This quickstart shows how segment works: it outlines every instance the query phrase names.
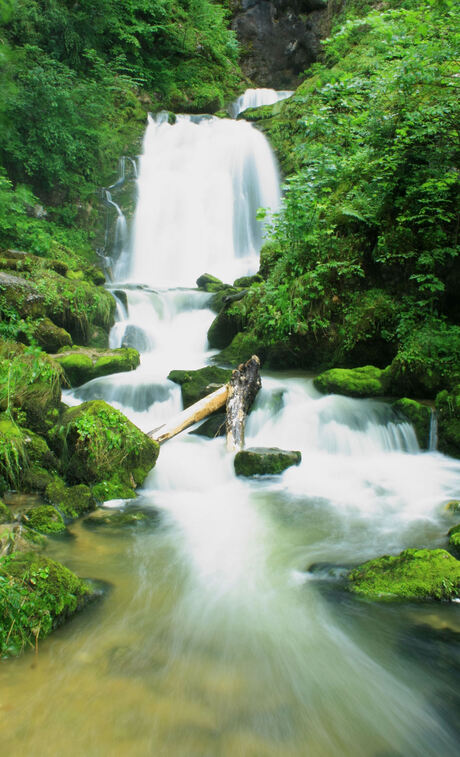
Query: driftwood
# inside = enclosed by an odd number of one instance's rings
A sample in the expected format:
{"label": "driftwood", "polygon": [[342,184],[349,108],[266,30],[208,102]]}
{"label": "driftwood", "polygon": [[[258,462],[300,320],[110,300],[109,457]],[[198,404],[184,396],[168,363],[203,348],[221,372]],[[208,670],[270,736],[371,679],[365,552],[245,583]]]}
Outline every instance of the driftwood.
{"label": "driftwood", "polygon": [[252,356],[245,364],[241,364],[233,373],[229,383],[221,387],[184,410],[178,414],[167,423],[151,431],[146,434],[160,444],[172,438],[190,426],[202,420],[216,411],[226,405],[227,417],[226,424],[227,446],[228,450],[238,450],[244,447],[244,428],[246,415],[261,385],[260,374],[260,359],[256,356]]}
{"label": "driftwood", "polygon": [[246,416],[261,386],[260,371],[260,359],[256,356],[252,356],[245,364],[241,364],[232,374],[229,384],[229,392],[226,406],[227,414],[226,428],[227,432],[227,447],[228,451],[241,450],[244,446],[244,431]]}

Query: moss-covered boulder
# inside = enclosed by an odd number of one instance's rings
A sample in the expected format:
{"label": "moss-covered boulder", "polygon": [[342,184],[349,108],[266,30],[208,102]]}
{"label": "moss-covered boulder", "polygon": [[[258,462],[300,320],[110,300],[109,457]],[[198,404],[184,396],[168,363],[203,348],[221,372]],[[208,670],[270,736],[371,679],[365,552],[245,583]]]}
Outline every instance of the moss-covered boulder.
{"label": "moss-covered boulder", "polygon": [[95,378],[121,372],[133,371],[139,364],[140,358],[138,351],[132,348],[123,348],[102,350],[93,348],[79,347],[53,356],[55,360],[63,369],[70,386],[78,386]]}
{"label": "moss-covered boulder", "polygon": [[69,333],[64,329],[55,325],[50,319],[45,317],[34,324],[33,335],[40,347],[47,353],[55,353],[62,348],[72,346],[72,339]]}
{"label": "moss-covered boulder", "polygon": [[208,418],[197,428],[192,432],[193,434],[210,438],[217,438],[226,434],[226,413],[218,412]]}
{"label": "moss-covered boulder", "polygon": [[21,428],[5,413],[0,415],[0,475],[8,486],[26,491],[42,491],[51,480],[52,474],[58,468],[58,461],[43,438],[28,429]]}
{"label": "moss-covered boulder", "polygon": [[208,273],[204,273],[196,280],[196,284],[198,288],[204,291],[209,292],[216,292],[226,288],[228,285],[224,283],[219,279]]}
{"label": "moss-covered boulder", "polygon": [[336,368],[328,370],[322,373],[314,379],[314,386],[321,392],[327,394],[340,394],[352,397],[372,397],[385,395],[387,388],[386,375],[385,371],[373,366],[364,366],[359,368],[348,369]]}
{"label": "moss-covered boulder", "polygon": [[249,360],[252,355],[258,355],[262,365],[265,362],[267,354],[267,349],[258,337],[251,332],[239,332],[234,337],[229,345],[215,356],[214,360],[220,364],[236,366]]}
{"label": "moss-covered boulder", "polygon": [[67,410],[63,415],[59,427],[54,430],[52,442],[63,458],[63,472],[69,484],[84,483],[91,487],[96,500],[101,501],[119,498],[133,498],[136,487],[142,484],[148,473],[155,464],[159,451],[159,445],[143,433],[120,412],[101,400],[95,400]]}
{"label": "moss-covered boulder", "polygon": [[396,556],[383,556],[369,561],[352,570],[348,576],[348,588],[351,592],[373,600],[389,600],[393,599],[414,600],[434,599],[439,600],[446,600],[458,597],[460,590],[460,562],[443,549],[408,549]]}
{"label": "moss-covered boulder", "polygon": [[432,411],[429,407],[409,398],[402,398],[391,405],[398,414],[408,420],[414,427],[419,445],[421,449],[427,449],[429,445],[430,428]]}
{"label": "moss-covered boulder", "polygon": [[239,301],[224,306],[212,323],[207,333],[208,342],[211,348],[222,349],[228,346],[237,333],[243,330],[247,320],[245,309],[241,301]]}
{"label": "moss-covered boulder", "polygon": [[228,303],[229,299],[241,295],[242,290],[236,288],[232,286],[226,286],[226,287],[214,293],[208,304],[210,309],[217,314],[219,314],[223,307]]}
{"label": "moss-covered boulder", "polygon": [[438,449],[442,452],[453,457],[460,458],[460,384],[457,384],[451,392],[445,390],[439,393],[436,398],[436,408],[438,419]]}
{"label": "moss-covered boulder", "polygon": [[190,406],[230,380],[231,374],[231,370],[225,369],[215,366],[208,366],[197,370],[174,370],[169,373],[168,379],[180,385],[181,389],[184,408]]}
{"label": "moss-covered boulder", "polygon": [[56,422],[59,412],[63,374],[62,368],[47,355],[35,348],[26,348],[18,343],[8,342],[0,342],[0,412],[8,408],[11,413],[20,419],[21,424],[35,431],[44,432]]}
{"label": "moss-covered boulder", "polygon": [[448,534],[449,538],[449,545],[456,553],[460,553],[460,523],[449,530]]}
{"label": "moss-covered boulder", "polygon": [[49,635],[53,630],[99,595],[84,581],[58,562],[35,553],[16,553],[0,560],[0,656],[14,655],[29,647],[35,647],[38,641]]}
{"label": "moss-covered boulder", "polygon": [[29,317],[33,318],[42,317],[45,313],[45,299],[43,295],[32,282],[17,276],[12,275],[8,273],[0,272],[0,294],[9,307],[13,307],[20,317],[25,318]]}
{"label": "moss-covered boulder", "polygon": [[50,505],[40,505],[28,511],[22,517],[22,521],[26,526],[39,533],[44,534],[55,534],[64,532],[66,528],[63,518],[56,508]]}
{"label": "moss-covered boulder", "polygon": [[237,288],[248,288],[254,284],[259,284],[263,282],[263,277],[259,274],[254,274],[256,275],[251,275],[240,277],[233,282],[233,286]]}
{"label": "moss-covered boulder", "polygon": [[80,484],[72,486],[66,486],[64,482],[58,479],[53,479],[46,488],[45,495],[47,500],[58,509],[66,520],[72,520],[80,517],[90,512],[95,509],[96,504],[94,496],[90,488],[84,484]]}
{"label": "moss-covered boulder", "polygon": [[154,513],[149,517],[146,512],[139,510],[109,510],[100,508],[83,520],[84,525],[89,528],[114,529],[118,530],[128,527],[137,527],[141,525],[146,526],[158,517]]}
{"label": "moss-covered boulder", "polygon": [[1,499],[0,501],[0,524],[8,523],[12,522],[13,518],[11,511],[7,506]]}
{"label": "moss-covered boulder", "polygon": [[234,461],[234,467],[237,475],[248,477],[258,475],[276,475],[281,473],[288,468],[294,465],[299,465],[301,461],[301,453],[298,451],[292,451],[275,448],[259,448],[255,447],[239,451],[235,456]]}

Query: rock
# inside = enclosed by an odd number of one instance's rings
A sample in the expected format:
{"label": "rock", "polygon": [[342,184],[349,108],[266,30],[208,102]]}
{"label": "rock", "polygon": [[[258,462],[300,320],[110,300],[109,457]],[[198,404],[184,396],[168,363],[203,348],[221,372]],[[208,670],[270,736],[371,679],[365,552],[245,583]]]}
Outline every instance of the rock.
{"label": "rock", "polygon": [[205,420],[198,428],[191,432],[196,435],[203,436],[210,438],[214,438],[226,435],[226,413],[216,413]]}
{"label": "rock", "polygon": [[59,464],[55,456],[50,450],[45,440],[28,429],[22,429],[4,413],[0,417],[0,474],[10,487],[19,488],[25,491],[43,490],[51,478],[51,471],[55,471]]}
{"label": "rock", "polygon": [[410,422],[414,427],[419,445],[421,449],[427,449],[429,445],[430,428],[432,411],[429,407],[409,398],[403,398],[392,404],[393,409]]}
{"label": "rock", "polygon": [[436,407],[438,423],[438,450],[453,457],[460,458],[460,384],[458,384],[449,392],[446,390],[440,392],[436,397]]}
{"label": "rock", "polygon": [[[8,589],[4,592],[0,606],[0,656],[18,654],[27,646],[34,647],[39,640],[45,638],[59,625],[101,594],[57,561],[34,553],[15,554],[0,560],[0,574],[8,583]],[[16,612],[21,605],[21,613]],[[2,627],[7,630],[2,634]]]}
{"label": "rock", "polygon": [[449,538],[449,545],[456,553],[460,553],[460,523],[449,530],[448,534]]}
{"label": "rock", "polygon": [[[232,286],[226,286],[226,287],[214,293],[212,297],[209,302],[209,306],[217,315],[227,303],[229,298],[240,295],[241,291],[236,288]],[[246,291],[241,294],[243,295],[247,292]]]}
{"label": "rock", "polygon": [[208,273],[203,273],[196,281],[197,287],[207,292],[216,292],[229,287],[225,284],[222,281]]}
{"label": "rock", "polygon": [[49,505],[41,505],[30,510],[22,516],[22,522],[31,529],[42,534],[52,534],[61,533],[67,529],[61,515],[56,508]]}
{"label": "rock", "polygon": [[121,289],[116,289],[118,290],[113,290],[113,294],[118,298],[126,310],[128,310],[128,299],[126,291]]}
{"label": "rock", "polygon": [[450,500],[445,506],[445,510],[454,513],[460,512],[460,501],[458,500]]}
{"label": "rock", "polygon": [[216,366],[207,366],[201,369],[188,371],[184,370],[174,370],[169,373],[168,379],[180,385],[181,389],[184,408],[185,409],[230,380],[231,374],[231,370],[220,368]]}
{"label": "rock", "polygon": [[328,394],[339,394],[354,397],[372,397],[385,395],[387,389],[385,371],[373,366],[365,366],[351,369],[334,368],[326,371],[318,376],[314,379],[314,385],[320,392]]}
{"label": "rock", "polygon": [[121,372],[133,370],[139,365],[140,359],[139,352],[132,348],[120,348],[112,350],[102,350],[85,347],[80,347],[66,352],[62,352],[53,356],[55,360],[63,369],[70,386],[78,386],[95,378]]}
{"label": "rock", "polygon": [[34,326],[33,334],[38,344],[45,352],[52,353],[58,352],[61,348],[72,346],[72,339],[70,335],[66,330],[55,325],[50,319],[45,317],[36,323]]}
{"label": "rock", "polygon": [[237,288],[248,288],[254,284],[258,284],[263,282],[263,278],[260,274],[256,274],[251,276],[244,276],[237,279],[233,282],[233,286]]}
{"label": "rock", "polygon": [[157,521],[157,515],[156,513],[149,517],[145,512],[138,510],[109,510],[99,509],[84,519],[83,524],[90,528],[101,528],[118,529],[133,526],[146,525],[153,520]]}
{"label": "rock", "polygon": [[224,306],[212,323],[207,333],[209,345],[212,348],[222,349],[228,346],[237,333],[243,330],[247,320],[245,310],[240,303],[233,303]]}
{"label": "rock", "polygon": [[96,400],[83,403],[76,407],[67,409],[61,418],[60,427],[55,429],[50,438],[57,452],[62,455],[63,469],[66,480],[71,484],[84,483],[91,487],[97,502],[120,498],[132,498],[136,487],[142,484],[148,473],[155,464],[159,451],[159,445],[143,433],[120,412],[101,400]]}
{"label": "rock", "polygon": [[248,448],[237,453],[234,459],[234,466],[236,474],[242,476],[267,475],[276,475],[281,473],[288,468],[301,462],[301,453],[298,451],[291,451],[274,448],[259,448]]}
{"label": "rock", "polygon": [[45,303],[44,296],[38,291],[36,286],[27,280],[13,275],[0,272],[0,292],[8,303],[14,308],[23,319],[28,317],[35,318],[45,315]]}
{"label": "rock", "polygon": [[96,503],[90,488],[84,484],[80,484],[73,486],[66,486],[63,481],[57,479],[53,479],[46,488],[45,495],[48,501],[53,505],[57,507],[65,519],[72,520],[80,517],[95,509]]}
{"label": "rock", "polygon": [[256,354],[263,365],[266,357],[267,351],[265,347],[261,342],[259,338],[255,336],[252,332],[240,332],[235,335],[230,344],[215,357],[216,362],[235,366],[247,361],[252,355]]}
{"label": "rock", "polygon": [[4,503],[1,499],[0,502],[0,524],[8,523],[12,523],[13,518],[12,514],[9,508]]}
{"label": "rock", "polygon": [[458,596],[460,591],[460,562],[443,549],[408,549],[396,556],[383,556],[365,563],[352,570],[348,577],[348,589],[352,592],[373,600],[390,600],[395,599],[416,600],[431,599],[442,600],[452,599]]}
{"label": "rock", "polygon": [[88,347],[106,350],[109,348],[109,337],[108,330],[105,328],[91,324],[88,328],[87,345]]}

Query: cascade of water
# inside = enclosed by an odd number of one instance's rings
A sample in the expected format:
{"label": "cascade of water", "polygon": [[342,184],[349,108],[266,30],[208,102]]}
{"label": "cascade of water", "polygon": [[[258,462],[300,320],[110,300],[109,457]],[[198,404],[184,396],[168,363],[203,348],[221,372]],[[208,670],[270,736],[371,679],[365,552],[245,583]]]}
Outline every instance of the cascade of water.
{"label": "cascade of water", "polygon": [[260,107],[264,105],[270,105],[287,98],[293,94],[293,91],[278,91],[271,89],[264,88],[258,89],[254,89],[250,88],[245,91],[229,108],[230,115],[235,118],[241,113],[250,108]]}

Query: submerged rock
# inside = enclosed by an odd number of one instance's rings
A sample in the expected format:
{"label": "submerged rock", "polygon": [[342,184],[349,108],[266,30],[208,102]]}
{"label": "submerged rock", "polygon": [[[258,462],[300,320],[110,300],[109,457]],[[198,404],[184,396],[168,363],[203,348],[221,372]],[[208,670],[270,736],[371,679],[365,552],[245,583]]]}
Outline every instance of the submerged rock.
{"label": "submerged rock", "polygon": [[333,368],[322,373],[314,379],[314,386],[321,392],[327,394],[339,394],[354,397],[372,397],[385,395],[387,386],[385,370],[370,365],[351,369]]}
{"label": "submerged rock", "polygon": [[174,370],[169,373],[168,379],[180,385],[184,407],[188,407],[230,380],[231,374],[231,370],[221,368],[214,366],[208,366],[197,370]]}
{"label": "submerged rock", "polygon": [[139,510],[109,510],[100,508],[83,520],[84,525],[90,528],[101,528],[118,529],[130,526],[146,525],[157,520],[157,514],[148,515],[146,512]]}
{"label": "submerged rock", "polygon": [[84,483],[91,487],[96,500],[103,501],[119,498],[132,498],[136,487],[142,484],[148,473],[155,464],[159,451],[159,445],[151,439],[126,418],[122,413],[101,400],[96,400],[83,403],[76,407],[68,409],[62,416],[60,426],[53,435],[53,442],[63,459],[63,470],[66,479],[70,484]]}
{"label": "submerged rock", "polygon": [[419,445],[421,449],[427,449],[429,444],[430,428],[432,411],[429,407],[409,398],[402,398],[391,405],[398,413],[406,418],[414,427]]}
{"label": "submerged rock", "polygon": [[63,369],[70,386],[78,386],[95,378],[121,372],[125,372],[133,370],[139,365],[140,359],[139,353],[136,349],[127,347],[110,350],[104,350],[93,348],[86,348],[80,347],[53,356]]}
{"label": "submerged rock", "polygon": [[196,429],[192,433],[196,435],[203,436],[210,438],[214,438],[226,435],[226,412],[222,413],[217,413],[208,418]]}
{"label": "submerged rock", "polygon": [[438,421],[438,447],[439,451],[460,459],[460,383],[449,392],[445,390],[439,393],[436,398],[436,406]]}
{"label": "submerged rock", "polygon": [[22,516],[23,523],[33,530],[43,534],[54,534],[64,532],[66,528],[63,518],[56,508],[50,505],[41,505],[30,510]]}
{"label": "submerged rock", "polygon": [[396,556],[383,556],[369,561],[352,570],[348,577],[348,590],[373,600],[387,600],[396,599],[419,600],[427,599],[446,600],[458,597],[460,593],[460,562],[443,549],[408,549]]}
{"label": "submerged rock", "polygon": [[259,448],[255,447],[242,450],[235,455],[234,462],[234,466],[236,474],[241,476],[268,475],[274,475],[279,474],[288,468],[301,462],[301,455],[300,451],[289,451],[276,448]]}
{"label": "submerged rock", "polygon": [[0,560],[0,575],[6,583],[0,597],[0,656],[19,654],[26,646],[34,647],[39,640],[45,638],[54,629],[101,594],[59,562],[34,553],[27,553],[16,553]]}

